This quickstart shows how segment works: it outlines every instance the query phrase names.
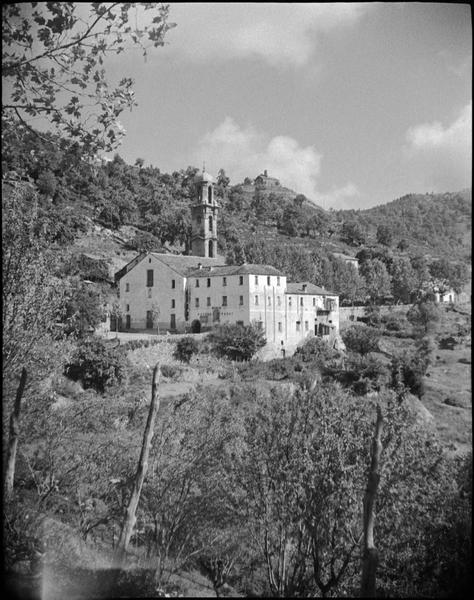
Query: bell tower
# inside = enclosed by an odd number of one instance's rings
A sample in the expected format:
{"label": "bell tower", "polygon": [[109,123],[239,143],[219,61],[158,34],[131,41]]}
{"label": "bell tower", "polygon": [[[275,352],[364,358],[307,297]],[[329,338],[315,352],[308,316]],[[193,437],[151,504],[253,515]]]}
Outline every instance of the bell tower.
{"label": "bell tower", "polygon": [[205,172],[203,167],[202,173],[197,175],[194,180],[197,188],[197,196],[196,201],[191,207],[192,224],[191,253],[194,256],[198,256],[214,258],[217,257],[217,220],[218,206],[214,195],[213,180],[212,176]]}

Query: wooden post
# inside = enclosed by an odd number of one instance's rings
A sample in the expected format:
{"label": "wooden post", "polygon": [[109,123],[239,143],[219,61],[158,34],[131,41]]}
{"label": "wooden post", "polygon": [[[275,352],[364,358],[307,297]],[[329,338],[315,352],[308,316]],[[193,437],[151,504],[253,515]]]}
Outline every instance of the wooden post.
{"label": "wooden post", "polygon": [[14,486],[14,481],[16,458],[18,444],[19,430],[19,421],[21,402],[26,382],[27,374],[26,368],[24,366],[22,369],[19,385],[17,389],[13,411],[10,417],[9,434],[9,438],[6,461],[5,484],[5,498],[7,499],[12,495]]}
{"label": "wooden post", "polygon": [[378,553],[374,543],[374,528],[375,514],[374,510],[377,491],[380,479],[380,459],[382,451],[382,444],[381,440],[383,420],[380,406],[378,404],[377,409],[377,417],[371,455],[371,464],[363,505],[364,550],[363,557],[361,589],[360,597],[376,598],[376,571],[378,563]]}
{"label": "wooden post", "polygon": [[158,386],[160,371],[160,366],[158,362],[154,368],[153,372],[151,404],[143,437],[143,442],[131,496],[128,505],[125,519],[117,545],[115,560],[116,568],[121,568],[123,563],[133,530],[136,518],[136,512],[140,497],[142,487],[148,468],[148,458],[154,431],[155,418],[159,408]]}

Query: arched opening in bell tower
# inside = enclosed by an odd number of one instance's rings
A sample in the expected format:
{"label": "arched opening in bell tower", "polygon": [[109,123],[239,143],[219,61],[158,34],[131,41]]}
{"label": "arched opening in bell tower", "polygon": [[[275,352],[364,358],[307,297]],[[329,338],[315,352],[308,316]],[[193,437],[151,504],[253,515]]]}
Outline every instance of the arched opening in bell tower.
{"label": "arched opening in bell tower", "polygon": [[212,204],[212,186],[209,186],[208,189],[208,203],[211,204]]}
{"label": "arched opening in bell tower", "polygon": [[213,231],[213,217],[211,216],[209,216],[209,221],[208,219],[209,225],[209,232],[212,233]]}

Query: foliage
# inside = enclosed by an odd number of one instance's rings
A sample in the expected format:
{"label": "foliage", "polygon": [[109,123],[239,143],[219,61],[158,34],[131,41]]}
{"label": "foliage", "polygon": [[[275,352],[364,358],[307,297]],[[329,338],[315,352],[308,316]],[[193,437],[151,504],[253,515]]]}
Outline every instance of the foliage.
{"label": "foliage", "polygon": [[423,282],[418,280],[417,275],[410,261],[407,257],[402,257],[394,260],[390,272],[392,283],[392,290],[394,298],[404,303],[410,302],[415,293],[422,288]]}
{"label": "foliage", "polygon": [[174,354],[174,356],[176,359],[186,363],[190,362],[192,356],[198,352],[199,348],[199,344],[194,338],[190,337],[185,337],[178,340]]}
{"label": "foliage", "polygon": [[326,362],[331,361],[339,357],[338,352],[333,349],[324,339],[317,337],[312,337],[304,341],[304,344],[298,347],[295,354],[295,358],[300,358],[304,362],[313,362],[322,367]]}
{"label": "foliage", "polygon": [[[55,256],[47,248],[48,239],[42,228],[43,222],[36,214],[36,195],[26,187],[20,185],[15,187],[3,186],[2,223],[2,290],[3,362],[4,384],[11,383],[24,366],[27,370],[30,378],[43,368],[52,370],[57,358],[54,348],[62,333],[55,325],[63,315],[64,305],[64,297],[53,275],[55,264]],[[44,353],[44,347],[49,347],[51,351]]]}
{"label": "foliage", "polygon": [[382,224],[377,227],[376,236],[377,242],[383,245],[388,246],[392,244],[393,239],[391,230],[389,226],[385,224]]}
{"label": "foliage", "polygon": [[433,278],[437,287],[440,292],[445,292],[452,288],[455,292],[460,293],[463,287],[469,279],[469,270],[466,264],[461,262],[456,262],[445,259],[441,259],[432,262],[429,267],[430,274]]}
{"label": "foliage", "polygon": [[72,357],[70,363],[66,366],[65,373],[69,378],[75,381],[80,381],[85,389],[92,388],[100,393],[104,393],[106,389],[123,382],[126,376],[128,363],[125,351],[119,347],[114,347],[97,337],[91,337],[80,342],[75,353]]}
{"label": "foliage", "polygon": [[361,274],[365,280],[367,293],[373,303],[391,294],[391,281],[385,265],[380,259],[370,259],[361,264],[360,268]]}
{"label": "foliage", "polygon": [[366,242],[366,236],[364,232],[363,227],[356,221],[344,221],[342,228],[342,236],[345,241],[349,244],[355,246],[359,246]]}
{"label": "foliage", "polygon": [[[92,154],[100,149],[111,150],[125,133],[117,119],[123,109],[134,107],[135,101],[131,78],[123,78],[115,89],[110,89],[103,62],[106,56],[127,51],[134,46],[140,47],[146,57],[148,48],[162,46],[166,32],[174,25],[167,22],[169,8],[148,3],[93,3],[85,20],[79,15],[78,6],[74,3],[53,2],[49,3],[8,3],[2,6],[3,40],[2,64],[4,80],[9,84],[9,98],[2,106],[2,114],[22,126],[36,116],[45,116],[51,123],[66,133],[69,139],[78,141],[83,148]],[[145,20],[147,10],[154,10],[155,15],[149,24],[136,25]],[[129,25],[133,20],[136,26]]]}
{"label": "foliage", "polygon": [[351,327],[345,330],[342,334],[343,341],[348,349],[363,355],[378,350],[378,342],[380,338],[380,333],[377,329],[363,325],[352,325]]}
{"label": "foliage", "polygon": [[225,324],[218,327],[210,333],[208,337],[214,351],[220,356],[224,356],[232,360],[243,361],[249,360],[254,356],[256,352],[266,344],[266,340],[263,331],[256,325],[245,326],[229,324]]}
{"label": "foliage", "polygon": [[68,334],[80,335],[85,332],[93,330],[104,320],[104,306],[105,300],[100,289],[95,286],[73,278],[67,291],[67,300],[65,306],[65,313],[61,321],[65,324],[65,333]]}
{"label": "foliage", "polygon": [[421,335],[426,335],[432,333],[436,330],[441,317],[440,308],[436,302],[428,300],[421,300],[411,307],[407,314],[407,318],[410,323],[419,330]]}

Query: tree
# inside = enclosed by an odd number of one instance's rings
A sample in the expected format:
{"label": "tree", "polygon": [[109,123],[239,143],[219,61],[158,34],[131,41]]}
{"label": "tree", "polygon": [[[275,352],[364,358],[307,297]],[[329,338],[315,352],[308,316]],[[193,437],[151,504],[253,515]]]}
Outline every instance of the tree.
{"label": "tree", "polygon": [[266,340],[263,332],[258,326],[254,325],[243,326],[239,325],[225,324],[218,327],[210,333],[209,340],[214,350],[218,355],[227,357],[232,360],[243,361],[250,360],[258,350],[266,344]]}
{"label": "tree", "polygon": [[394,259],[391,269],[392,287],[393,294],[395,299],[404,303],[409,303],[412,297],[421,286],[422,282],[418,281],[416,271],[414,270],[410,261],[407,257],[403,257]]}
{"label": "tree", "polygon": [[299,208],[301,208],[304,202],[307,201],[307,197],[302,194],[298,194],[293,200],[294,205],[298,207]]}
{"label": "tree", "polygon": [[429,271],[435,282],[440,292],[445,292],[452,288],[458,293],[467,282],[469,278],[469,271],[467,265],[463,263],[450,261],[444,258],[433,262],[429,265]]}
{"label": "tree", "polygon": [[367,293],[373,303],[391,294],[391,284],[390,277],[384,263],[378,259],[372,259],[365,262],[361,265],[360,271],[365,280]]}
{"label": "tree", "polygon": [[[7,3],[2,6],[3,70],[2,75],[8,87],[9,97],[2,105],[2,117],[18,124],[28,126],[29,119],[41,116],[45,117],[71,140],[76,140],[84,149],[92,154],[99,150],[109,150],[116,146],[124,132],[117,118],[123,110],[134,106],[133,81],[129,78],[123,78],[115,89],[109,87],[103,62],[107,55],[121,53],[137,45],[146,57],[149,47],[164,46],[165,33],[175,25],[168,22],[168,7],[151,3],[94,3],[90,5],[88,19],[83,19],[76,3],[53,2],[48,3]],[[130,23],[143,21],[151,9],[154,13],[151,23],[132,27]]]}
{"label": "tree", "polygon": [[125,352],[120,348],[112,347],[99,338],[93,337],[84,340],[79,344],[68,365],[66,365],[65,374],[71,379],[75,381],[80,381],[85,389],[92,388],[103,394],[107,388],[119,384],[125,379],[128,362]]}
{"label": "tree", "polygon": [[363,355],[367,354],[370,352],[374,352],[378,350],[378,343],[380,336],[380,332],[374,328],[363,325],[352,325],[351,327],[345,330],[342,335],[344,342],[348,349]]}
{"label": "tree", "polygon": [[360,224],[356,221],[344,221],[342,228],[342,235],[346,242],[354,246],[359,246],[366,242],[366,235],[363,230]]}
{"label": "tree", "polygon": [[148,458],[154,433],[154,426],[157,413],[160,405],[158,393],[158,388],[160,372],[159,363],[157,363],[153,369],[151,401],[146,426],[143,435],[142,446],[133,483],[133,488],[128,503],[125,520],[124,520],[116,552],[116,560],[119,567],[122,567],[123,563],[136,520],[136,513],[144,481],[148,468]]}
{"label": "tree", "polygon": [[411,307],[407,314],[407,320],[420,330],[421,336],[425,336],[432,333],[436,330],[438,324],[441,317],[440,309],[437,303],[433,301],[426,301],[423,300],[419,301]]}
{"label": "tree", "polygon": [[384,224],[382,224],[377,227],[376,236],[377,242],[381,244],[386,246],[390,246],[393,240],[393,236],[391,228]]}

